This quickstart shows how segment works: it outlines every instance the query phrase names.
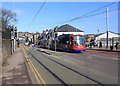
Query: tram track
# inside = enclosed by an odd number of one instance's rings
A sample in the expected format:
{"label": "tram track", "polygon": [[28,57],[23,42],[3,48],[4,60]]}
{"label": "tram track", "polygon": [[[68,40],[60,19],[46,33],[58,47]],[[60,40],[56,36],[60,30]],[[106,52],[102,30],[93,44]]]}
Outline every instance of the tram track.
{"label": "tram track", "polygon": [[55,77],[53,78],[55,78],[64,86],[69,86],[61,79],[53,72],[46,66],[40,61],[36,58],[35,58],[34,54],[33,56],[30,52],[28,53],[41,65],[51,74]]}
{"label": "tram track", "polygon": [[[53,62],[54,62],[60,65],[61,66],[66,68],[84,77],[85,78],[86,78],[96,83],[97,84],[99,84],[101,86],[105,86],[105,85],[87,76],[69,67],[58,62],[52,59],[47,57],[47,56],[43,54],[44,52],[41,54],[46,58],[52,61]],[[67,84],[60,78],[52,71],[39,60],[29,51],[28,51],[31,56],[41,65],[55,78],[64,86],[68,86],[68,84]],[[43,51],[38,51],[41,52]],[[46,54],[47,54],[47,53],[46,52]]]}
{"label": "tram track", "polygon": [[53,77],[57,79],[63,86],[69,86],[61,79],[54,73],[46,66],[40,61],[31,53],[30,53],[28,48],[24,46],[24,48],[27,52],[28,51],[29,54],[41,65],[51,74],[53,75]]}
{"label": "tram track", "polygon": [[[97,83],[98,84],[102,86],[106,86],[105,85],[98,81],[96,81],[96,80],[89,77],[73,69],[65,65],[61,64],[61,63],[54,60],[50,58],[49,58],[43,54],[45,58],[46,58],[62,66],[78,74],[92,81]],[[43,52],[44,53],[43,51],[38,50],[36,51]],[[47,53],[46,53],[45,54],[51,55]]]}

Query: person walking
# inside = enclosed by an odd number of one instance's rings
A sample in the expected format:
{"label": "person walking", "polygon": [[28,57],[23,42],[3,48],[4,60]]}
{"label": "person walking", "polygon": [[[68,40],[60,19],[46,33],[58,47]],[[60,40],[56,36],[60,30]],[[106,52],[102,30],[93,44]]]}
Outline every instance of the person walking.
{"label": "person walking", "polygon": [[17,46],[19,49],[19,45],[20,41],[18,38],[17,42]]}
{"label": "person walking", "polygon": [[119,45],[118,41],[117,41],[115,46],[116,48],[117,51]]}
{"label": "person walking", "polygon": [[102,42],[100,40],[99,44],[99,48],[102,48]]}

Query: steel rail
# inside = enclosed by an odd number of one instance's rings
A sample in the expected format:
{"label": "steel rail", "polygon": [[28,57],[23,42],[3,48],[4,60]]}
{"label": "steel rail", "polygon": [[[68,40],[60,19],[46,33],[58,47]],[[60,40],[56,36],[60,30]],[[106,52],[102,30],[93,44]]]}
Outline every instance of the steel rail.
{"label": "steel rail", "polygon": [[[61,64],[61,63],[54,60],[50,58],[49,58],[43,54],[45,58],[46,58],[62,66],[78,74],[88,79],[93,81],[102,86],[106,86],[105,85],[94,79],[92,79],[92,78],[81,73],[65,65]],[[38,50],[36,51],[43,52],[39,50]],[[46,54],[47,54],[47,53],[46,52]]]}
{"label": "steel rail", "polygon": [[36,58],[35,57],[34,55],[29,52],[30,55],[41,65],[51,74],[64,86],[69,86],[61,79],[54,73],[47,67],[40,61]]}

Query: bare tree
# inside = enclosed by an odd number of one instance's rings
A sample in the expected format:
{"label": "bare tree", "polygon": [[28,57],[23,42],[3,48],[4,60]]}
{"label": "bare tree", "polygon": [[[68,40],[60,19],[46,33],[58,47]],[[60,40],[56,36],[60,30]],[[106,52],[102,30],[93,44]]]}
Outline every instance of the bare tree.
{"label": "bare tree", "polygon": [[3,30],[11,28],[11,25],[12,27],[15,21],[16,23],[16,13],[10,10],[2,9],[0,9],[1,14],[0,15],[0,19],[2,23],[2,28]]}

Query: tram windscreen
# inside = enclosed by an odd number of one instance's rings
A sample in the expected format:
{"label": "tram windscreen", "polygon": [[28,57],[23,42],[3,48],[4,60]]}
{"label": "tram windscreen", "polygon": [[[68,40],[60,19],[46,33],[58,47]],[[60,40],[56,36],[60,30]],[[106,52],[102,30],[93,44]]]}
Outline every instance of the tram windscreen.
{"label": "tram windscreen", "polygon": [[79,45],[84,44],[85,40],[83,36],[74,36],[74,38],[75,44]]}

